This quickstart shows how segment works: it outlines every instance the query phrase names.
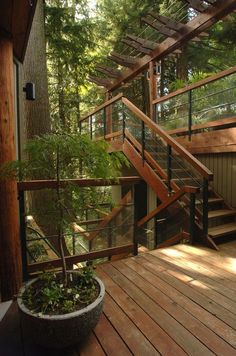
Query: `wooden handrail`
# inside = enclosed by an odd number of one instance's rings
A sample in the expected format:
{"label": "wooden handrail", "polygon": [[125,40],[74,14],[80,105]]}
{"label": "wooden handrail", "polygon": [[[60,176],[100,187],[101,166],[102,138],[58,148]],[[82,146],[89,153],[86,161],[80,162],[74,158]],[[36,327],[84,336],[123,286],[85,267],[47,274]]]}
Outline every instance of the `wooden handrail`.
{"label": "wooden handrail", "polygon": [[194,193],[196,194],[199,190],[199,188],[190,186],[184,186],[184,187],[178,190],[175,194],[171,196],[162,203],[156,208],[153,210],[146,216],[138,221],[137,226],[140,227],[149,221],[162,211],[167,208],[182,197],[185,193]]}
{"label": "wooden handrail", "polygon": [[[132,184],[138,183],[143,179],[138,176],[131,176],[127,177],[120,177],[113,179],[102,179],[98,178],[94,179],[69,179],[61,180],[60,185],[61,188],[65,187],[69,184],[73,184],[78,185],[82,187],[93,186],[105,186],[118,185],[127,184],[134,183]],[[58,184],[56,180],[32,180],[30,181],[25,181],[19,182],[17,183],[18,187],[18,191],[27,191],[45,189],[49,188],[50,189],[56,189]]]}
{"label": "wooden handrail", "polygon": [[[233,124],[236,124],[236,116],[228,118],[213,121],[209,121],[201,124],[193,125],[191,128],[192,135],[195,131],[201,130],[207,128],[211,128],[218,129],[222,127],[223,128],[227,127]],[[168,130],[167,133],[171,135],[176,134],[188,134],[189,130],[188,128],[184,127],[176,129]]]}
{"label": "wooden handrail", "polygon": [[139,109],[126,98],[124,96],[121,101],[140,119],[155,133],[160,137],[177,152],[197,170],[202,176],[208,180],[212,180],[213,178],[213,173],[206,167],[200,162],[182,146],[174,139],[169,135],[158,125],[154,122]]}
{"label": "wooden handrail", "polygon": [[123,93],[119,93],[119,94],[107,101],[106,101],[95,109],[85,116],[79,120],[80,123],[88,118],[93,115],[105,108],[114,103],[118,101],[123,97]]}
{"label": "wooden handrail", "polygon": [[[129,244],[127,245],[123,245],[118,247],[114,247],[96,251],[91,252],[79,255],[67,256],[65,257],[66,261],[66,263],[71,264],[75,264],[81,262],[88,261],[101,258],[110,257],[114,255],[118,255],[124,253],[133,253],[134,249],[134,245],[133,244]],[[53,259],[48,261],[40,262],[35,263],[28,265],[28,272],[31,273],[47,270],[58,268],[61,268],[61,260],[62,259],[58,258],[57,259]]]}
{"label": "wooden handrail", "polygon": [[154,100],[153,100],[152,104],[158,104],[162,102],[170,99],[174,97],[194,89],[199,88],[199,87],[215,81],[236,72],[236,66],[235,66],[231,68],[220,72],[210,77],[204,79],[192,84],[180,89],[179,89],[176,91],[161,97]]}

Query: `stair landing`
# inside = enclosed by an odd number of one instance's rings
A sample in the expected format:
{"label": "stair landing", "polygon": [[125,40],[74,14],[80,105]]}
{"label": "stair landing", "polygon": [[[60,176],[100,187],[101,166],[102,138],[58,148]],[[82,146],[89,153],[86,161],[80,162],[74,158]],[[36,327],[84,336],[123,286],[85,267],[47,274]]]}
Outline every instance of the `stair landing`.
{"label": "stair landing", "polygon": [[45,350],[33,345],[23,336],[23,344],[20,335],[20,323],[14,303],[7,315],[0,324],[0,353],[4,355],[61,355],[65,356],[136,355],[236,355],[236,277],[235,273],[236,253],[236,241],[221,245],[219,252],[206,248],[202,248],[180,245],[153,251],[119,261],[104,264],[97,267],[97,275],[104,281],[106,289],[106,296],[103,314],[96,328],[82,346],[76,345],[69,349],[60,351]]}

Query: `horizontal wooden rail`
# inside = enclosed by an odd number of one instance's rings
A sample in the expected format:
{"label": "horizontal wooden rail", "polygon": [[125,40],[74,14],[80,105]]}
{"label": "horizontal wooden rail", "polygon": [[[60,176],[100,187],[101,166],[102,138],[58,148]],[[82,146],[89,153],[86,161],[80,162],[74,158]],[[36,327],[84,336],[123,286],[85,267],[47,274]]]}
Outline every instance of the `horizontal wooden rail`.
{"label": "horizontal wooden rail", "polygon": [[[134,245],[132,244],[127,244],[129,245],[124,245],[117,247],[109,248],[101,250],[91,252],[79,255],[67,256],[65,257],[67,265],[68,264],[76,264],[82,262],[89,261],[102,258],[111,257],[114,255],[133,253],[134,249]],[[62,259],[58,258],[57,259],[53,259],[49,261],[47,261],[35,263],[28,265],[28,273],[32,273],[47,270],[53,269],[62,267],[61,266],[61,260]]]}
{"label": "horizontal wooden rail", "polygon": [[[196,131],[208,128],[213,128],[215,129],[224,128],[234,124],[236,125],[236,116],[234,117],[232,117],[218,120],[206,122],[201,124],[194,125],[190,128],[193,134],[195,130]],[[176,134],[188,134],[189,130],[188,128],[187,128],[184,127],[176,129],[168,130],[167,133],[171,135]]]}
{"label": "horizontal wooden rail", "polygon": [[110,139],[122,136],[123,135],[123,131],[121,129],[120,131],[114,132],[106,135],[105,138],[105,139],[109,140],[107,139]]}
{"label": "horizontal wooden rail", "polygon": [[107,101],[106,101],[95,109],[88,114],[82,118],[81,118],[79,122],[80,122],[80,123],[88,118],[93,115],[105,108],[118,101],[123,97],[123,93],[121,93],[117,95],[111,99]]}
{"label": "horizontal wooden rail", "polygon": [[185,93],[191,90],[196,89],[200,87],[208,84],[217,80],[225,77],[231,74],[236,73],[236,66],[235,66],[231,68],[220,72],[212,76],[199,81],[193,84],[187,86],[176,91],[156,99],[151,103],[156,104],[158,104],[164,101],[166,101],[174,97]]}
{"label": "horizontal wooden rail", "polygon": [[196,169],[202,176],[208,180],[212,180],[213,178],[213,173],[206,167],[200,162],[182,146],[174,139],[169,135],[158,125],[154,122],[140,110],[126,98],[122,97],[122,102],[140,119],[155,133],[164,140],[166,144],[170,145],[176,152]]}
{"label": "horizontal wooden rail", "polygon": [[[71,179],[61,180],[60,185],[61,188],[65,187],[70,184],[72,184],[77,185],[82,187],[95,186],[107,186],[118,185],[133,184],[138,183],[143,180],[142,179],[141,177],[137,176],[132,176],[128,177],[119,177],[115,179],[98,179],[100,178],[94,179]],[[18,191],[27,191],[45,189],[56,189],[57,187],[57,181],[55,180],[30,180],[32,181],[28,181],[18,182]]]}
{"label": "horizontal wooden rail", "polygon": [[194,187],[190,186],[186,186],[175,192],[175,194],[169,197],[162,203],[156,208],[153,210],[146,216],[138,221],[137,226],[140,227],[149,221],[162,211],[167,208],[182,197],[185,193],[192,193],[196,194],[199,190],[199,188]]}

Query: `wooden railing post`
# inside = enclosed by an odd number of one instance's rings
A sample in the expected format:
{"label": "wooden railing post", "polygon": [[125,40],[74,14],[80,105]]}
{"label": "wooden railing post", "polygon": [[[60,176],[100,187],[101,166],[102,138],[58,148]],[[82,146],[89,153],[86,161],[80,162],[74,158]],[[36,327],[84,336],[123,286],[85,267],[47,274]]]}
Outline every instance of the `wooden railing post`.
{"label": "wooden railing post", "polygon": [[122,104],[122,127],[123,135],[122,133],[123,139],[123,143],[125,139],[126,120],[125,106],[123,102]]}
{"label": "wooden railing post", "polygon": [[[0,205],[1,209],[0,220],[0,249],[1,253],[0,264],[1,296],[1,300],[4,301],[11,299],[18,291],[22,281],[22,270],[19,231],[19,215],[17,197],[17,183],[15,179],[7,179],[0,182]],[[0,165],[16,160],[16,155],[14,109],[13,62],[13,45],[12,40],[8,38],[4,38],[1,32],[0,45],[0,132]]]}
{"label": "wooden railing post", "polygon": [[167,183],[169,192],[170,194],[172,190],[171,186],[172,172],[172,159],[171,155],[172,153],[172,149],[170,145],[167,145]]}
{"label": "wooden railing post", "polygon": [[152,103],[157,97],[157,80],[156,65],[155,61],[151,61],[149,64],[149,88],[150,112],[150,116],[151,120],[155,121],[156,113],[156,105]]}
{"label": "wooden railing post", "polygon": [[[112,133],[112,105],[110,105],[105,109],[106,111],[106,129],[107,127],[106,131],[108,131],[105,133],[109,134]],[[112,94],[111,92],[107,92],[106,95],[106,101],[110,100],[112,98]]]}
{"label": "wooden railing post", "polygon": [[143,164],[144,166],[145,158],[145,124],[142,120],[142,158]]}
{"label": "wooden railing post", "polygon": [[188,114],[188,135],[189,141],[191,141],[192,131],[192,90],[189,90],[188,95],[188,109],[189,107]]}

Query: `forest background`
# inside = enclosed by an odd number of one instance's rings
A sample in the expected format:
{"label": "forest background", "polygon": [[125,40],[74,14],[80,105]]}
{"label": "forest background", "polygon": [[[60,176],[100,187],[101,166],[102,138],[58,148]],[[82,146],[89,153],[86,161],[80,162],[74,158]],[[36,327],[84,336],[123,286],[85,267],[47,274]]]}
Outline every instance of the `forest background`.
{"label": "forest background", "polygon": [[[89,74],[102,77],[101,73],[96,72],[95,67],[100,64],[117,69],[117,65],[106,57],[114,50],[119,53],[137,56],[137,52],[126,46],[122,41],[126,34],[132,34],[148,38],[158,43],[164,38],[157,32],[147,27],[141,20],[149,11],[155,11],[185,23],[189,21],[194,15],[194,11],[188,8],[186,1],[176,0],[135,0],[131,1],[123,0],[46,0],[45,18],[47,49],[47,62],[49,85],[49,94],[52,124],[55,128],[59,124],[71,130],[76,129],[80,118],[93,107],[104,101],[104,90],[89,82],[87,78]],[[236,33],[236,26],[235,15],[233,14],[223,21],[219,22],[208,31],[208,35],[199,42],[191,42],[183,48],[181,54],[167,57],[162,63],[162,71],[160,87],[160,95],[201,79],[214,73],[234,65]],[[142,109],[145,105],[146,79],[145,73],[125,89],[125,94]]]}

